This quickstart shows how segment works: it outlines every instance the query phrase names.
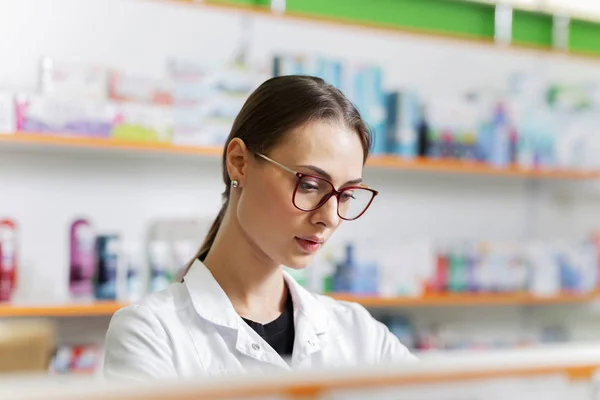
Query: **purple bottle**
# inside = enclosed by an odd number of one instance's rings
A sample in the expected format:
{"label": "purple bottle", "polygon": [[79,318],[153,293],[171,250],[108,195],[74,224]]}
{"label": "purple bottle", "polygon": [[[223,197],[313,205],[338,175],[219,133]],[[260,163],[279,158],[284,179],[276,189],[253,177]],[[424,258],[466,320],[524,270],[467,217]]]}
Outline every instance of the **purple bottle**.
{"label": "purple bottle", "polygon": [[95,235],[91,225],[86,219],[77,219],[71,224],[70,233],[70,260],[69,291],[72,298],[77,298],[92,299],[94,295],[93,279],[95,274],[96,266]]}

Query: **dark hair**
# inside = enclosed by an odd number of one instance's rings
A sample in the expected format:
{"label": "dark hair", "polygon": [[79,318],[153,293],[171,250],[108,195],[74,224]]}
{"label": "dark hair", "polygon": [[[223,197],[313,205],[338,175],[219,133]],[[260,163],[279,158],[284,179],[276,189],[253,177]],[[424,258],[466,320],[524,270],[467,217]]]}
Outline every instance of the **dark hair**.
{"label": "dark hair", "polygon": [[229,142],[235,138],[241,138],[250,152],[267,154],[285,135],[294,129],[310,121],[317,120],[341,123],[355,131],[361,141],[364,151],[363,163],[367,161],[371,145],[371,133],[356,107],[347,99],[341,91],[317,77],[301,75],[288,75],[269,79],[262,84],[249,96],[235,120],[224,147],[222,163],[223,167],[223,180],[225,184],[225,190],[223,194],[223,204],[202,245],[194,258],[186,268],[185,273],[196,258],[204,259],[212,246],[228,206],[231,184],[226,165],[226,150]]}

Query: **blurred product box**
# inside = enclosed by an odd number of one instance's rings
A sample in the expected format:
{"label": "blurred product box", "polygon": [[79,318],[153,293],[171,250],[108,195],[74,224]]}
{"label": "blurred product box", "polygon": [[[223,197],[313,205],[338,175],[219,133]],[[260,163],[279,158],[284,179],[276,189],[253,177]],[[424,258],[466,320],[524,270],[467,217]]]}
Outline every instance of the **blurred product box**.
{"label": "blurred product box", "polygon": [[129,103],[128,102],[111,105],[116,109],[114,123],[111,130],[111,137],[118,139],[143,141],[166,142],[171,142],[173,127],[173,112],[171,108],[159,105],[136,103]]}
{"label": "blurred product box", "polygon": [[155,79],[128,74],[120,72],[112,71],[110,74],[108,95],[111,100],[133,102],[158,104],[163,105],[173,105],[173,97],[171,85],[167,80],[161,79]]}
{"label": "blurred product box", "polygon": [[55,341],[55,328],[49,321],[41,320],[30,320],[28,321],[4,321],[0,323],[0,373],[7,373],[46,372],[49,368]]}
{"label": "blurred product box", "polygon": [[109,137],[113,129],[117,108],[112,104],[103,101],[45,97],[37,94],[17,94],[16,99],[16,127],[19,132],[54,133],[98,137]]}
{"label": "blurred product box", "polygon": [[103,100],[107,98],[108,77],[109,75],[107,69],[99,65],[75,63],[72,63],[56,60],[50,57],[44,57],[41,62],[40,69],[40,85],[39,92],[45,97],[77,99]]}
{"label": "blurred product box", "polygon": [[294,74],[317,76],[339,89],[350,99],[360,112],[363,118],[373,132],[373,154],[383,154],[388,152],[386,95],[383,84],[384,76],[381,66],[349,62],[318,56],[306,56],[294,54],[279,54],[272,59],[272,72],[274,76],[280,76]]}
{"label": "blurred product box", "polygon": [[54,357],[51,361],[48,372],[52,375],[73,374],[92,374],[96,372],[101,364],[102,350],[99,346],[92,344],[88,345],[79,345],[71,346],[63,345],[58,348]]}
{"label": "blurred product box", "polygon": [[260,70],[255,66],[239,63],[213,64],[203,64],[177,59],[173,59],[168,61],[168,76],[173,88],[174,118],[173,143],[180,145],[219,146],[225,142],[236,117],[250,93],[268,76],[261,74]]}

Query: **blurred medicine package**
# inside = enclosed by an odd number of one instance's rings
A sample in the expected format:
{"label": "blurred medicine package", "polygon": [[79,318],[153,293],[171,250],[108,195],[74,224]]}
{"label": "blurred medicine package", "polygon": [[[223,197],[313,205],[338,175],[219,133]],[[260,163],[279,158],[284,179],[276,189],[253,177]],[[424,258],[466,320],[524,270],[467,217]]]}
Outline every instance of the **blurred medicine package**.
{"label": "blurred medicine package", "polygon": [[108,96],[109,70],[101,65],[93,64],[69,62],[45,56],[41,60],[39,74],[39,93],[46,97],[76,99],[105,100]]}
{"label": "blurred medicine package", "polygon": [[0,373],[13,373],[17,372],[22,373],[44,373],[48,371],[55,345],[55,326],[49,320],[37,320],[17,321],[12,320],[0,322]]}

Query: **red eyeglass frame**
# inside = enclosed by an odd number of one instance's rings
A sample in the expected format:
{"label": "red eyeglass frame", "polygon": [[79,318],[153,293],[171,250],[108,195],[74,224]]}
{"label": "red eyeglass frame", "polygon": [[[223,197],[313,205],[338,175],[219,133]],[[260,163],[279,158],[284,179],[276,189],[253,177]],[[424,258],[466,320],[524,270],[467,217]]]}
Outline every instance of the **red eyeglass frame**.
{"label": "red eyeglass frame", "polygon": [[[291,200],[294,206],[301,211],[308,212],[315,211],[321,207],[333,196],[335,196],[337,200],[337,204],[336,211],[338,216],[342,219],[348,221],[352,221],[359,218],[368,210],[374,199],[379,193],[377,190],[362,186],[356,185],[345,187],[338,191],[329,180],[315,175],[301,173],[293,170],[271,159],[264,155],[257,153],[257,155],[266,160],[295,175],[298,179],[295,185]],[[297,205],[295,199],[298,188],[303,178],[311,178],[323,181],[330,185],[331,190],[327,196],[326,194],[316,207],[309,209],[302,208]],[[361,213],[357,216],[353,218],[346,218],[340,215],[340,195],[346,191],[355,190],[355,189],[366,190],[372,192],[372,197]]]}

